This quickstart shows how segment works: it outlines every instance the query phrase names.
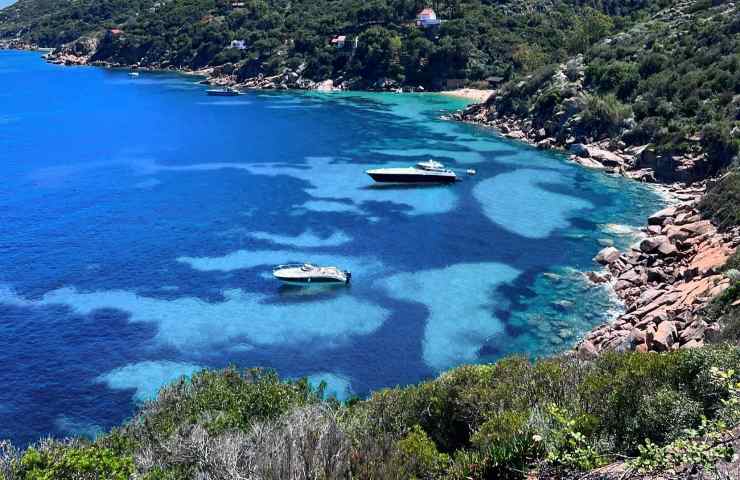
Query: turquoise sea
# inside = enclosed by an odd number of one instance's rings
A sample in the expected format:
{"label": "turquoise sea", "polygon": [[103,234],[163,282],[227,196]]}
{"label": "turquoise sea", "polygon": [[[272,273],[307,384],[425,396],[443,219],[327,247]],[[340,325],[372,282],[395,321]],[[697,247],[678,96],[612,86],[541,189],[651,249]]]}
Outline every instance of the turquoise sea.
{"label": "turquoise sea", "polygon": [[[148,72],[135,79],[122,70],[59,67],[45,64],[36,53],[0,52],[0,436],[24,445],[46,435],[96,434],[130,417],[137,403],[153,397],[160,385],[204,367],[274,367],[282,376],[324,380],[336,396],[365,395],[377,388],[420,381],[459,364],[490,362],[515,352],[536,357],[568,348],[587,328],[607,320],[618,308],[606,290],[587,284],[579,272],[595,268],[592,258],[604,244],[631,244],[630,227],[641,225],[646,215],[660,207],[661,200],[644,186],[575,166],[559,155],[540,151],[497,137],[492,131],[439,119],[442,114],[464,107],[464,102],[438,95],[384,94],[249,93],[236,98],[209,98],[195,77]],[[373,166],[403,166],[432,157],[458,169],[475,168],[479,173],[451,187],[376,187],[363,170]],[[269,275],[273,264],[305,261],[352,269],[351,287],[309,290],[281,287]]]}

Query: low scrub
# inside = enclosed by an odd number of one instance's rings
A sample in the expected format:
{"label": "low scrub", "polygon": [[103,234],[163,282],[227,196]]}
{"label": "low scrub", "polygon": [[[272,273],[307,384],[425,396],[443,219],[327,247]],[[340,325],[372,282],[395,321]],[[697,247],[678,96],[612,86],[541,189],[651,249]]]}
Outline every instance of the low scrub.
{"label": "low scrub", "polygon": [[[0,470],[7,480],[33,479],[142,478],[149,480],[192,478],[205,479],[257,478],[264,479],[416,478],[421,479],[519,479],[530,469],[562,473],[587,470],[625,456],[635,458],[640,469],[654,469],[666,462],[659,449],[666,445],[683,445],[687,432],[720,427],[715,421],[728,416],[727,402],[733,396],[726,383],[739,380],[740,350],[727,345],[666,354],[612,353],[588,363],[567,355],[533,362],[516,356],[491,365],[465,366],[418,385],[380,390],[366,400],[343,403],[322,399],[321,390],[312,389],[305,381],[281,382],[275,374],[258,370],[206,371],[161,390],[158,399],[144,406],[131,422],[93,441],[43,442],[20,453],[5,443],[0,447]],[[713,372],[728,372],[722,384]],[[714,452],[725,457],[726,450]]]}
{"label": "low scrub", "polygon": [[713,220],[716,224],[725,229],[735,226],[740,225],[740,167],[731,170],[724,175],[706,194],[700,204],[700,208],[703,214]]}

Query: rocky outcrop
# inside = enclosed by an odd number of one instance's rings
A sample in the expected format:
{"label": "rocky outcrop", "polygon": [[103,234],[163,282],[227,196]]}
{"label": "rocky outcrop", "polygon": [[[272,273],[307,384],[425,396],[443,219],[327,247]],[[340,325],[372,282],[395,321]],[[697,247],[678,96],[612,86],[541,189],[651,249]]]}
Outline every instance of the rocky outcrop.
{"label": "rocky outcrop", "polygon": [[25,50],[32,51],[39,50],[39,47],[36,45],[23,40],[15,39],[8,40],[0,40],[0,50]]}
{"label": "rocky outcrop", "polygon": [[[647,237],[626,251],[620,252],[612,247],[604,248],[594,259],[606,268],[604,272],[591,272],[586,276],[597,283],[610,280],[616,293],[625,302],[625,313],[610,323],[599,326],[586,335],[577,347],[578,354],[584,358],[590,358],[606,350],[670,351],[682,348],[694,348],[702,346],[711,333],[718,330],[719,325],[706,323],[701,312],[711,300],[730,286],[730,281],[720,270],[740,245],[740,228],[720,233],[711,222],[701,218],[694,201],[685,201],[650,215],[644,231]],[[700,197],[703,189],[695,187],[674,190],[681,197]]]}
{"label": "rocky outcrop", "polygon": [[98,48],[100,41],[98,37],[82,37],[75,41],[58,48],[47,55],[47,59],[50,63],[68,65],[83,65],[88,64]]}
{"label": "rocky outcrop", "polygon": [[495,99],[484,104],[472,105],[462,112],[453,115],[453,119],[488,126],[498,130],[504,137],[525,142],[542,149],[556,149],[568,154],[571,160],[585,167],[622,175],[639,181],[668,183],[679,182],[688,183],[705,179],[708,168],[707,156],[703,154],[679,156],[657,155],[650,145],[628,146],[624,142],[607,139],[595,139],[578,132],[575,122],[562,122],[564,118],[574,118],[579,120],[578,113],[582,110],[581,102],[574,101],[569,109],[556,113],[559,119],[558,123],[545,122],[545,127],[538,126],[542,122],[532,118],[501,114],[495,109]]}

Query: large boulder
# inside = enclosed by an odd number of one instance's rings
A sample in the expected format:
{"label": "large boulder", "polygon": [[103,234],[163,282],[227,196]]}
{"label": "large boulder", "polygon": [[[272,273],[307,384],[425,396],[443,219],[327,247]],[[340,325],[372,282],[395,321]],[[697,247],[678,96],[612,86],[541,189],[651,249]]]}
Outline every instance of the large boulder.
{"label": "large boulder", "polygon": [[671,350],[677,339],[677,330],[674,322],[668,321],[662,321],[658,326],[657,330],[654,335],[652,345],[653,349],[657,351],[667,351]]}
{"label": "large boulder", "polygon": [[686,224],[681,226],[681,229],[693,236],[696,235],[702,235],[710,232],[714,230],[714,228],[709,220],[704,220]]}
{"label": "large boulder", "polygon": [[620,251],[613,247],[608,247],[603,249],[599,252],[595,258],[596,262],[603,265],[609,265],[613,263],[620,258]]}
{"label": "large boulder", "polygon": [[574,143],[569,146],[569,151],[573,154],[579,157],[586,158],[590,158],[590,153],[588,148],[584,145],[580,143]]}
{"label": "large boulder", "polygon": [[325,92],[332,91],[335,89],[334,86],[334,81],[330,79],[316,83],[315,90]]}
{"label": "large boulder", "polygon": [[687,343],[691,341],[703,341],[707,325],[703,320],[696,320],[682,331],[681,332],[679,338],[681,344]]}
{"label": "large boulder", "polygon": [[628,282],[635,285],[643,284],[646,279],[638,269],[633,268],[620,275],[619,280]]}
{"label": "large boulder", "polygon": [[577,355],[579,359],[584,360],[592,360],[598,356],[598,350],[592,341],[588,340],[584,340],[577,348]]}
{"label": "large boulder", "polygon": [[655,149],[648,145],[644,145],[633,150],[633,152],[637,158],[637,168],[642,169],[648,169],[655,170],[657,166],[657,157]]}
{"label": "large boulder", "polygon": [[651,254],[652,253],[656,253],[659,249],[664,243],[670,243],[667,237],[660,235],[661,236],[650,237],[646,238],[640,242],[639,247],[642,252]]}
{"label": "large boulder", "polygon": [[678,250],[675,245],[674,245],[667,239],[659,245],[657,250],[660,255],[664,256],[672,256],[677,254]]}
{"label": "large boulder", "polygon": [[588,153],[588,157],[598,161],[603,165],[607,167],[618,167],[624,165],[624,159],[620,156],[614,153],[607,150],[601,149],[596,147],[588,146],[590,147],[585,147]]}
{"label": "large boulder", "polygon": [[702,248],[692,260],[688,268],[693,274],[704,275],[717,270],[724,266],[732,254],[724,245],[720,245],[707,248]]}
{"label": "large boulder", "polygon": [[677,207],[672,206],[663,209],[651,215],[648,219],[649,225],[663,225],[663,224],[667,218],[676,216],[677,211]]}
{"label": "large boulder", "polygon": [[605,272],[587,272],[585,275],[592,283],[599,284],[607,283],[610,279],[610,275]]}

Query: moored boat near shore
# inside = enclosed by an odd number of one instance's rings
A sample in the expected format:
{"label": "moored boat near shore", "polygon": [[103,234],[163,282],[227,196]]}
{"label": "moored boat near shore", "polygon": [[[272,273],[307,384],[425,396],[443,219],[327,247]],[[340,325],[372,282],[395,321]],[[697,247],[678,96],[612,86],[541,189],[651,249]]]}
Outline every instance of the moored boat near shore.
{"label": "moored boat near shore", "polygon": [[227,87],[222,89],[210,89],[206,91],[207,95],[212,96],[239,96],[239,91],[231,87]]}

